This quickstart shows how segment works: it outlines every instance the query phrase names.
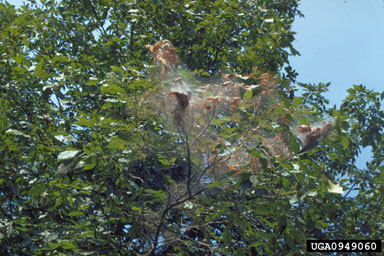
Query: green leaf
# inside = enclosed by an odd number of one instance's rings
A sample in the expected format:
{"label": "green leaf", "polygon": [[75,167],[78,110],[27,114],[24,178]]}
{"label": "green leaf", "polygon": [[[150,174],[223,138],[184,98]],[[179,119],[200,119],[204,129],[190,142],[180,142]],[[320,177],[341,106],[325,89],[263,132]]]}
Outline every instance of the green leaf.
{"label": "green leaf", "polygon": [[129,88],[134,88],[138,90],[139,89],[144,89],[152,86],[152,84],[146,80],[141,79],[139,80],[133,81],[133,82],[129,84]]}
{"label": "green leaf", "polygon": [[102,110],[107,109],[114,107],[113,106],[113,104],[111,102],[107,101],[106,101],[104,105],[103,105],[101,109],[104,109]]}
{"label": "green leaf", "polygon": [[133,211],[142,212],[142,209],[138,207],[133,207],[131,208]]}
{"label": "green leaf", "polygon": [[94,77],[91,77],[86,84],[86,85],[90,86],[88,85],[97,85],[98,81],[98,79]]}
{"label": "green leaf", "polygon": [[48,241],[48,245],[53,249],[55,249],[59,247],[61,245],[59,243],[49,242]]}
{"label": "green leaf", "polygon": [[150,189],[147,189],[144,191],[148,193],[155,198],[159,199],[163,199],[162,200],[166,198],[166,196],[165,192],[161,191],[158,191]]}
{"label": "green leaf", "polygon": [[349,145],[349,142],[348,137],[344,136],[342,138],[341,144],[342,142],[343,149],[347,149]]}
{"label": "green leaf", "polygon": [[72,250],[75,252],[76,252],[78,247],[77,246],[74,242],[70,241],[64,241],[60,242],[59,246],[63,248],[63,249]]}
{"label": "green leaf", "polygon": [[36,184],[32,186],[28,193],[28,195],[29,195],[33,197],[39,196],[40,195],[44,192],[45,188],[45,185],[43,184]]}
{"label": "green leaf", "polygon": [[92,155],[85,160],[84,170],[89,170],[93,169],[96,165],[97,164],[97,160],[95,155]]}
{"label": "green leaf", "polygon": [[253,208],[253,212],[258,215],[268,215],[269,213],[269,209],[263,205],[257,204],[259,205],[257,205]]}
{"label": "green leaf", "polygon": [[79,211],[73,211],[69,213],[68,212],[68,216],[74,216],[77,217],[75,216],[80,216],[84,214],[83,212]]}
{"label": "green leaf", "polygon": [[321,220],[317,220],[316,223],[316,227],[318,227],[322,229],[324,229],[328,227],[329,225],[325,222]]}
{"label": "green leaf", "polygon": [[160,158],[158,159],[161,164],[165,166],[172,164],[170,162],[170,161],[164,158]]}
{"label": "green leaf", "polygon": [[260,158],[261,156],[261,152],[258,150],[248,150],[247,153],[251,154],[253,156]]}
{"label": "green leaf", "polygon": [[219,180],[209,184],[208,186],[207,184],[207,188],[213,188],[218,187],[226,183],[227,181],[223,179],[224,180]]}
{"label": "green leaf", "polygon": [[249,90],[245,92],[243,98],[244,101],[249,101],[252,97],[252,92],[253,91]]}
{"label": "green leaf", "polygon": [[231,120],[231,117],[227,116],[222,116],[224,117],[221,117],[217,119],[215,119],[212,123],[212,125],[222,125],[222,124]]}
{"label": "green leaf", "polygon": [[231,242],[232,238],[232,236],[231,236],[229,228],[226,228],[223,233],[223,240],[225,244],[229,244]]}
{"label": "green leaf", "polygon": [[42,70],[45,65],[45,63],[44,59],[41,59],[37,65],[36,64],[35,70],[34,72],[36,76],[40,76],[46,73]]}
{"label": "green leaf", "polygon": [[251,244],[250,243],[250,247],[258,247],[264,245],[264,242],[255,242]]}
{"label": "green leaf", "polygon": [[279,233],[283,232],[287,225],[287,219],[286,215],[281,215],[278,221],[278,231]]}
{"label": "green leaf", "polygon": [[85,127],[89,127],[91,128],[95,126],[96,125],[96,121],[94,120],[88,120],[87,118],[83,117],[78,117],[78,122],[77,120],[74,124]]}
{"label": "green leaf", "polygon": [[9,129],[4,133],[8,134],[12,134],[25,137],[30,138],[30,136],[28,135],[26,135],[22,132],[17,130],[11,129]]}
{"label": "green leaf", "polygon": [[107,86],[101,86],[101,90],[103,94],[108,94],[112,95],[117,94],[124,94],[125,92],[123,88],[122,90],[122,88],[115,85],[109,85]]}
{"label": "green leaf", "polygon": [[[136,1],[59,1],[43,0],[42,5],[30,3],[17,9],[0,0],[0,121],[1,139],[0,184],[2,208],[0,212],[0,251],[8,255],[93,255],[104,254],[139,255],[151,251],[157,242],[156,255],[195,255],[201,249],[212,255],[302,255],[306,253],[305,242],[309,234],[314,236],[346,234],[346,239],[362,239],[373,234],[381,234],[384,227],[381,200],[384,169],[381,164],[383,116],[382,101],[384,93],[376,93],[361,85],[354,86],[341,106],[329,107],[325,94],[330,84],[302,84],[303,97],[295,97],[293,82],[298,77],[288,62],[288,57],[299,53],[293,48],[294,36],[291,25],[298,16],[298,0],[281,1],[233,0],[199,1]],[[312,154],[282,156],[285,149],[278,138],[292,126],[319,122],[328,117],[335,119],[334,142],[341,144]],[[157,57],[146,50],[145,44],[155,44],[158,39],[170,39],[179,58],[177,73],[172,67],[173,48],[159,49]],[[354,160],[364,144],[375,148],[367,168],[357,168]],[[167,97],[171,91],[191,89],[192,95],[184,112],[179,109],[179,99]],[[210,96],[221,98],[214,110],[206,111],[201,107],[203,100]],[[357,196],[341,198],[337,193],[354,181]],[[328,183],[322,174],[328,177],[346,176],[338,184]],[[294,137],[286,138],[291,151],[299,151]],[[259,78],[264,73],[271,74],[271,85]],[[186,176],[189,163],[193,166],[190,180]],[[161,73],[163,68],[168,74],[163,83]],[[244,172],[229,172],[233,165]],[[192,197],[188,194],[187,183],[191,186]],[[198,77],[187,69],[197,70]],[[213,243],[209,249],[203,245]],[[179,75],[183,82],[176,82]]]}
{"label": "green leaf", "polygon": [[110,142],[107,146],[107,148],[114,149],[119,149],[121,150],[126,149],[128,144],[127,141],[126,141],[122,139],[117,136],[113,136],[115,137],[112,137]]}
{"label": "green leaf", "polygon": [[292,135],[290,135],[289,142],[290,147],[295,154],[297,154],[299,152],[300,148],[299,143],[297,141],[296,137]]}

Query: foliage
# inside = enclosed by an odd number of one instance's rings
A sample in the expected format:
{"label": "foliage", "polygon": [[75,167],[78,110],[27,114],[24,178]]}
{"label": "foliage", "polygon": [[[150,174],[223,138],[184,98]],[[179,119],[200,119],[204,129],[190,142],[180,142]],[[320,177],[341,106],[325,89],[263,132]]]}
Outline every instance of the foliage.
{"label": "foliage", "polygon": [[[6,2],[0,4],[0,157],[0,254],[7,255],[210,255],[305,254],[305,240],[310,239],[379,239],[384,229],[383,208],[384,178],[382,165],[384,114],[381,106],[384,94],[368,90],[362,85],[354,85],[340,108],[329,107],[323,94],[329,85],[301,84],[305,91],[301,98],[293,95],[292,87],[296,74],[288,62],[288,54],[299,54],[292,46],[294,35],[290,26],[299,13],[297,1],[223,1],[163,1],[45,0],[40,5],[33,1],[17,9]],[[174,80],[162,80],[158,67],[152,65],[151,53],[144,46],[163,39],[171,40],[181,61],[179,73],[196,98],[190,101],[188,115],[177,125],[172,118],[175,102],[171,96]],[[298,154],[301,141],[293,129],[300,124],[309,125],[331,118],[335,124],[329,136],[318,146],[303,154]],[[373,157],[365,169],[356,168],[355,162],[361,147],[372,147]],[[358,194],[353,198],[340,194],[340,188],[354,190]]]}

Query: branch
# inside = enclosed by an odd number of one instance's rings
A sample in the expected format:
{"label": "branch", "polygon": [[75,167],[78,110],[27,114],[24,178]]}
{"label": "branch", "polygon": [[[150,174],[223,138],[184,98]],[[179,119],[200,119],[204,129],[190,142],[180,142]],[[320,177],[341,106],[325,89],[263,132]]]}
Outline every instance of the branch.
{"label": "branch", "polygon": [[208,165],[205,169],[200,175],[198,179],[198,182],[195,184],[197,185],[199,181],[200,181],[203,176],[208,170],[210,168],[216,164],[225,162],[229,160],[231,158],[232,154],[230,154],[228,158],[227,156],[227,159],[223,160],[225,158],[223,157],[216,161],[216,159]]}
{"label": "branch", "polygon": [[165,209],[164,210],[161,216],[160,221],[157,227],[155,235],[153,247],[149,253],[151,255],[156,255],[156,251],[160,234],[161,229],[164,223],[166,214],[173,208],[178,205],[183,203],[189,200],[195,196],[199,194],[205,190],[205,188],[203,188],[193,194],[191,194],[187,197],[183,199],[180,198],[183,196],[178,197],[174,203],[169,203]]}
{"label": "branch", "polygon": [[191,148],[194,145],[197,140],[209,127],[211,125],[217,114],[216,110],[215,112],[215,106],[214,109],[212,117],[208,124],[194,139],[193,143],[191,144]]}
{"label": "branch", "polygon": [[208,69],[213,66],[216,62],[218,57],[218,55],[220,51],[220,48],[221,44],[220,46],[216,48],[216,51],[215,56],[213,60],[214,61],[209,61],[207,64],[207,69]]}
{"label": "branch", "polygon": [[344,200],[353,189],[355,187],[356,183],[355,182],[344,196],[343,199]]}
{"label": "branch", "polygon": [[136,23],[132,22],[131,26],[130,37],[130,45],[131,51],[133,48],[133,43],[134,29],[134,24]]}
{"label": "branch", "polygon": [[189,196],[192,196],[191,190],[190,186],[192,173],[191,154],[190,148],[189,141],[187,133],[186,133],[182,123],[181,122],[180,127],[176,123],[176,126],[181,137],[183,137],[182,134],[183,133],[185,137],[185,141],[187,153],[188,172],[187,183],[187,189]]}
{"label": "branch", "polygon": [[91,1],[92,0],[88,0],[88,2],[96,19],[99,25],[99,26],[101,29],[102,34],[106,35],[107,34],[100,19],[97,14],[96,10],[93,5]]}
{"label": "branch", "polygon": [[[220,41],[219,45],[216,47],[216,51],[215,56],[213,60],[208,62],[207,65],[207,69],[208,69],[213,66],[216,62],[221,49],[222,46],[223,48],[224,42],[226,37],[224,35],[223,37]],[[242,29],[241,27],[229,34],[229,37],[232,37],[238,34]]]}
{"label": "branch", "polygon": [[[30,123],[33,124],[33,121],[31,112],[27,109],[18,101],[17,101],[15,97],[11,96],[11,97],[16,104],[21,107],[24,112],[27,116]],[[42,136],[42,134],[39,127],[37,127],[36,131],[38,136],[40,139],[40,140],[44,145],[48,146],[50,145],[46,144],[45,140]]]}

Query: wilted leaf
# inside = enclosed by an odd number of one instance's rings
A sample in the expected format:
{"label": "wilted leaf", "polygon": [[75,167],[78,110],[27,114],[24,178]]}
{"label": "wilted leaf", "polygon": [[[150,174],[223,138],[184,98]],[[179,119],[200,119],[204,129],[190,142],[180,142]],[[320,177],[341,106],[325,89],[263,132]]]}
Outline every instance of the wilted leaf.
{"label": "wilted leaf", "polygon": [[57,135],[53,137],[57,138],[56,139],[62,142],[70,142],[74,139],[72,135],[65,136],[63,135]]}
{"label": "wilted leaf", "polygon": [[328,182],[328,192],[341,194],[342,192],[343,194],[343,188],[338,184],[334,184],[333,182],[329,181]]}
{"label": "wilted leaf", "polygon": [[291,205],[298,202],[298,199],[296,194],[288,196],[289,200],[289,202]]}
{"label": "wilted leaf", "polygon": [[57,170],[56,175],[60,174],[64,174],[68,173],[71,169],[72,161],[71,159],[67,159],[60,163],[60,165],[59,165]]}
{"label": "wilted leaf", "polygon": [[30,136],[23,133],[23,132],[13,129],[8,129],[6,132],[6,134],[12,134],[21,136],[25,137],[30,138]]}
{"label": "wilted leaf", "polygon": [[192,202],[187,201],[187,202],[184,203],[184,208],[188,209],[192,209],[193,207],[193,206]]}
{"label": "wilted leaf", "polygon": [[58,160],[63,160],[72,158],[76,156],[76,154],[80,151],[76,150],[66,150],[68,151],[61,152],[58,156]]}

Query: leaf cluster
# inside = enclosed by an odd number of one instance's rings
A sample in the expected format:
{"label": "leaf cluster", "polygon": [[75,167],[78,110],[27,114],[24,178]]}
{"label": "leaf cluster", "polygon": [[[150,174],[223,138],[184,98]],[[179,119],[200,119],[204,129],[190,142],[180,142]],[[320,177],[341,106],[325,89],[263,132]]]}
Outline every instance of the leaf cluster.
{"label": "leaf cluster", "polygon": [[[178,1],[44,0],[39,3],[31,1],[17,9],[6,1],[0,4],[0,255],[224,255],[305,254],[305,240],[310,239],[350,239],[379,238],[384,230],[383,209],[383,115],[382,103],[384,94],[368,90],[362,85],[355,85],[339,109],[327,106],[327,100],[323,95],[328,85],[303,85],[307,90],[302,97],[294,97],[290,84],[297,75],[287,61],[289,54],[299,54],[292,46],[294,35],[290,25],[299,14],[298,1],[223,1]],[[183,64],[180,73],[201,99],[199,110],[191,108],[191,120],[188,132],[179,132],[171,122],[165,120],[162,104],[169,92],[157,79],[148,79],[153,74],[152,59],[145,46],[162,39],[171,40]],[[300,144],[290,129],[297,124],[309,125],[316,118],[325,120],[325,115],[333,119],[335,124],[332,132],[319,146],[305,154],[297,156]],[[373,157],[364,169],[357,168],[355,162],[362,147],[372,147]],[[220,76],[208,87],[205,78],[218,74],[220,70],[227,70]],[[213,105],[219,93],[231,96]],[[347,195],[352,191],[358,194],[352,198]],[[348,190],[345,195],[338,194],[341,189]]]}

